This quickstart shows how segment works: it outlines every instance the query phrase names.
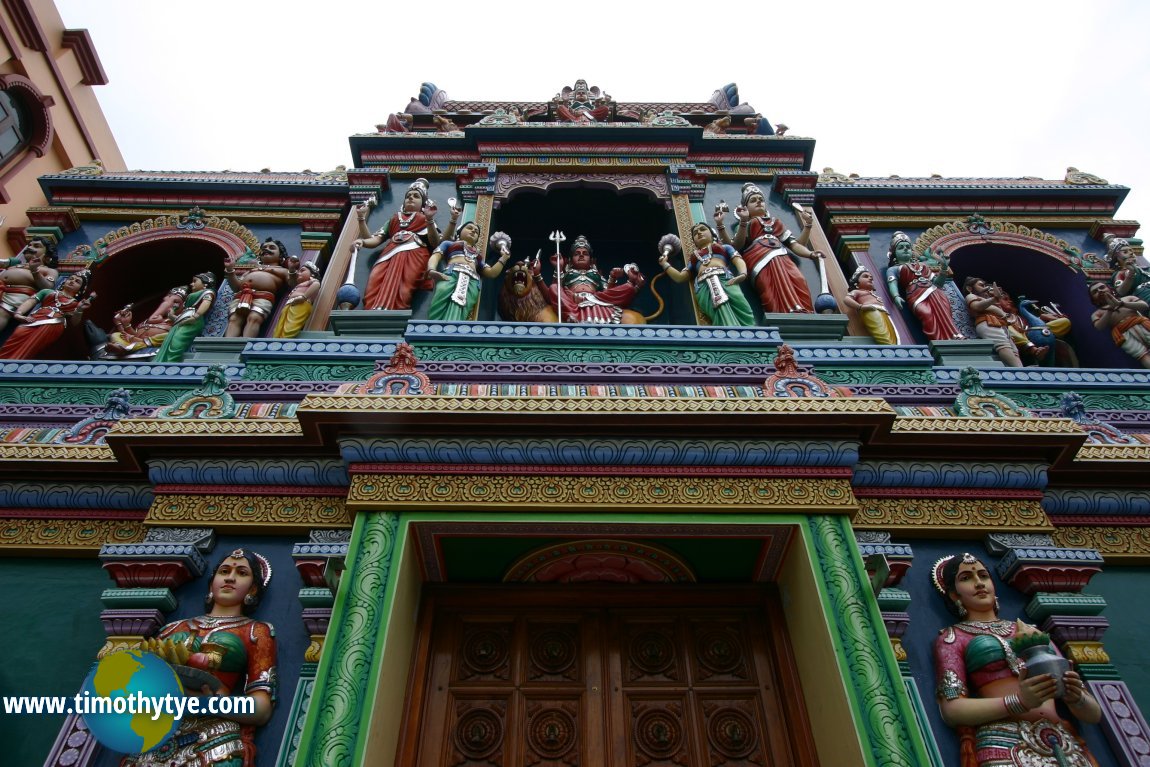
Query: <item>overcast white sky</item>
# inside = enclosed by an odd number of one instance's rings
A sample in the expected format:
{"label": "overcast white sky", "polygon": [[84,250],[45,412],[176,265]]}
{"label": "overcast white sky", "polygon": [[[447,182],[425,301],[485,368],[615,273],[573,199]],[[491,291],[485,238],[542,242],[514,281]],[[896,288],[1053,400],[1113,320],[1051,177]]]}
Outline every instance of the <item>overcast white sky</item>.
{"label": "overcast white sky", "polygon": [[580,76],[622,101],[704,101],[726,82],[737,82],[741,97],[773,122],[790,125],[790,134],[817,138],[813,166],[866,176],[1034,176],[1060,180],[1069,165],[1133,188],[1118,217],[1150,222],[1150,53],[1143,39],[1150,26],[1150,3],[1138,2],[769,2],[698,3],[583,0],[575,3],[442,2],[414,3],[277,0],[202,0],[190,4],[155,0],[56,0],[67,27],[89,29],[111,83],[96,90],[130,169],[323,171],[351,162],[347,136],[370,131],[390,113],[402,110],[424,80],[433,82],[459,100],[546,100]]}

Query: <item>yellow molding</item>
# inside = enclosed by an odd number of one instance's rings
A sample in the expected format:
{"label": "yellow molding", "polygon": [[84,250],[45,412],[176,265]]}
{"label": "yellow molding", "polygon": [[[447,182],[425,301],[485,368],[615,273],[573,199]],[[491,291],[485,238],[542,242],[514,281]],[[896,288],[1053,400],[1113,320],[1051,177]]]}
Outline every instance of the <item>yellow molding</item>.
{"label": "yellow molding", "polygon": [[148,512],[146,523],[155,526],[180,526],[189,527],[206,526],[281,534],[288,532],[306,532],[315,527],[350,527],[351,521],[343,497],[226,495],[162,495],[155,498]]}
{"label": "yellow molding", "polygon": [[1083,664],[1109,664],[1111,660],[1102,643],[1095,641],[1068,641],[1062,647],[1063,652],[1076,663]]}
{"label": "yellow molding", "polygon": [[604,512],[686,512],[699,514],[729,512],[853,514],[857,507],[848,479],[823,479],[772,477],[646,477],[539,475],[500,475],[398,474],[361,474],[353,475],[347,505],[356,511],[387,510],[468,510],[477,509],[570,510]]}
{"label": "yellow molding", "polygon": [[1088,548],[1098,550],[1109,564],[1119,562],[1124,565],[1141,565],[1150,564],[1150,527],[1088,526],[1068,526],[1055,528],[1051,537],[1056,546],[1068,548]]}
{"label": "yellow molding", "polygon": [[981,418],[941,416],[937,417],[898,417],[890,429],[892,433],[902,434],[923,433],[939,434],[952,433],[956,434],[985,433],[1068,435],[1080,436],[1082,432],[1069,418]]}
{"label": "yellow molding", "polygon": [[63,555],[88,554],[95,555],[104,543],[137,543],[144,539],[145,531],[144,522],[136,520],[38,519],[0,519],[0,554],[11,555],[57,556]]}
{"label": "yellow molding", "polygon": [[167,435],[215,437],[220,435],[237,437],[252,436],[283,435],[294,436],[302,433],[299,421],[282,419],[167,420],[157,419],[121,419],[109,433],[110,437]]}
{"label": "yellow molding", "polygon": [[111,449],[106,445],[19,444],[19,443],[0,445],[0,460],[39,461],[104,461],[115,463],[115,458]]}
{"label": "yellow molding", "polygon": [[1076,461],[1145,461],[1150,460],[1150,444],[1128,445],[1084,444],[1079,450],[1075,457]]}
{"label": "yellow molding", "polygon": [[304,658],[305,662],[317,663],[320,661],[326,637],[326,635],[320,634],[318,635],[310,635],[310,643],[308,647],[305,651]]}
{"label": "yellow molding", "polygon": [[1038,500],[1008,500],[953,498],[861,498],[854,524],[856,528],[889,530],[903,536],[922,537],[929,534],[942,534],[967,538],[980,537],[989,532],[1050,532],[1054,529]]}

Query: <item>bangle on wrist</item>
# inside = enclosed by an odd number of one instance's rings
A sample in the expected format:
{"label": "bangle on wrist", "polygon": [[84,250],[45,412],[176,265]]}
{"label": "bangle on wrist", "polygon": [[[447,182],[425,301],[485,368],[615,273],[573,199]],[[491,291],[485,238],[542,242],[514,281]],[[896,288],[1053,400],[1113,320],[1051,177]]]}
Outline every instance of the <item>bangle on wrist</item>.
{"label": "bangle on wrist", "polygon": [[1023,715],[1030,711],[1030,708],[1021,700],[1020,695],[1015,692],[1004,697],[1003,701],[1007,712],[1013,715]]}

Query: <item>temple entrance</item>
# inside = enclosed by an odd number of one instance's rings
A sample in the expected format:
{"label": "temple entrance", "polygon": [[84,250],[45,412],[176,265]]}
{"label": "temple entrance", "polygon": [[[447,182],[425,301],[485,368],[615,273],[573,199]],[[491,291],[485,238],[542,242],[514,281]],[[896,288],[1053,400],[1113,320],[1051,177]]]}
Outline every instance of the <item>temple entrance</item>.
{"label": "temple entrance", "polygon": [[573,587],[476,589],[428,587],[425,591],[406,719],[396,764],[413,765],[553,765],[611,767],[626,765],[814,765],[817,761],[778,598],[773,588],[581,588]]}

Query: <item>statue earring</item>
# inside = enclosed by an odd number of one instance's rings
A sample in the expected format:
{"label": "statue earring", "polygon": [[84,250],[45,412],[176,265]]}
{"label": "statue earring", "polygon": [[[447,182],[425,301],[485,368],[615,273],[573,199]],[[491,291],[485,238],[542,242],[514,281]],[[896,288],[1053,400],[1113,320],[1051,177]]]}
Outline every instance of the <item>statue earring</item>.
{"label": "statue earring", "polygon": [[953,602],[955,606],[957,614],[960,619],[965,619],[968,615],[968,611],[959,599],[954,599]]}
{"label": "statue earring", "polygon": [[994,610],[996,617],[1000,611],[1000,605],[998,597],[995,597],[994,606]]}
{"label": "statue earring", "polygon": [[209,591],[204,598],[204,603],[206,608],[210,609],[214,604],[214,598],[213,594]]}
{"label": "statue earring", "polygon": [[254,606],[258,601],[255,595],[249,593],[243,598],[243,603],[248,606]]}

